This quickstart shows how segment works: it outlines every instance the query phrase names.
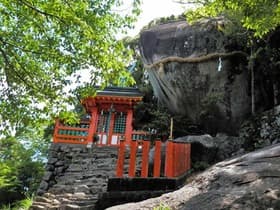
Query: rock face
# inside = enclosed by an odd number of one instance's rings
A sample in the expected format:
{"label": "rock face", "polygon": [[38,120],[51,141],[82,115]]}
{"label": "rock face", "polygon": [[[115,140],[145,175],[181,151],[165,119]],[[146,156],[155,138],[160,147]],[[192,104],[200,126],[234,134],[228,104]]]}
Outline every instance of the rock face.
{"label": "rock face", "polygon": [[222,133],[218,133],[217,135],[213,137],[209,134],[199,135],[191,135],[177,138],[173,141],[180,142],[187,142],[191,144],[192,151],[191,156],[192,163],[194,163],[193,166],[196,170],[197,164],[205,164],[210,165],[219,161],[221,161],[231,157],[237,153],[244,151],[242,147],[244,143],[244,138],[240,137],[229,136]]}
{"label": "rock face", "polygon": [[247,150],[253,150],[257,148],[261,148],[269,145],[274,144],[280,143],[280,134],[279,130],[280,122],[280,105],[279,105],[270,110],[266,111],[260,115],[255,116],[255,117],[243,124],[240,130],[240,137],[241,137],[245,140],[244,144],[244,148]]}
{"label": "rock face", "polygon": [[170,207],[170,209],[179,209],[183,210],[192,209],[197,210],[212,209],[216,210],[221,209],[229,209],[233,210],[248,209],[280,209],[280,143],[251,153],[250,153],[221,162],[215,165],[196,177],[188,184],[179,190],[171,193],[165,194],[159,197],[136,203],[132,203],[108,208],[111,210],[121,210],[130,209],[139,210],[152,209],[161,205],[165,205]]}
{"label": "rock face", "polygon": [[194,123],[201,124],[205,127],[207,132],[214,133],[220,132],[235,133],[241,122],[250,112],[249,76],[246,67],[246,55],[239,51],[237,51],[239,47],[234,44],[218,30],[218,27],[223,25],[223,20],[218,19],[201,22],[195,25],[191,26],[185,21],[180,21],[159,25],[142,32],[140,36],[140,43],[141,55],[149,75],[155,94],[161,102],[167,105],[170,110],[175,114],[184,115],[188,116]]}

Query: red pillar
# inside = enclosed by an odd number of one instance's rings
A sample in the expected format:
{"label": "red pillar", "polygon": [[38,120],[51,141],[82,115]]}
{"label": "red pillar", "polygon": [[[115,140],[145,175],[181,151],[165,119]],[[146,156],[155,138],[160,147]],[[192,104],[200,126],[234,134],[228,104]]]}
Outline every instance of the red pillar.
{"label": "red pillar", "polygon": [[168,177],[174,177],[174,169],[173,162],[174,164],[173,157],[173,144],[172,140],[168,140],[166,147],[166,151],[165,168],[165,176]]}
{"label": "red pillar", "polygon": [[148,177],[148,170],[149,158],[150,142],[150,141],[145,140],[143,141],[142,154],[142,162],[141,173],[141,177],[144,178]]}
{"label": "red pillar", "polygon": [[191,167],[191,144],[188,144],[188,169],[192,168]]}
{"label": "red pillar", "polygon": [[118,152],[118,158],[117,163],[116,176],[119,177],[123,177],[124,164],[125,154],[125,142],[124,140],[120,140],[120,146]]}
{"label": "red pillar", "polygon": [[96,107],[94,107],[91,114],[90,124],[88,133],[87,142],[88,143],[92,143],[93,141],[93,136],[96,131],[97,123],[98,119],[97,121],[98,113],[98,108]]}
{"label": "red pillar", "polygon": [[59,129],[60,122],[59,119],[56,119],[55,124],[55,126],[53,138],[53,142],[56,143],[57,141],[57,137]]}
{"label": "red pillar", "polygon": [[132,125],[133,117],[133,112],[132,108],[130,108],[127,113],[126,123],[125,138],[126,144],[129,145],[131,144],[131,138],[133,129]]}
{"label": "red pillar", "polygon": [[153,176],[155,177],[159,177],[160,176],[161,166],[161,161],[165,161],[166,160],[161,160],[161,141],[160,139],[156,139],[155,142],[154,160]]}
{"label": "red pillar", "polygon": [[130,145],[130,153],[129,168],[129,174],[128,172],[129,177],[135,177],[136,165],[136,156],[138,144],[136,140],[133,140]]}

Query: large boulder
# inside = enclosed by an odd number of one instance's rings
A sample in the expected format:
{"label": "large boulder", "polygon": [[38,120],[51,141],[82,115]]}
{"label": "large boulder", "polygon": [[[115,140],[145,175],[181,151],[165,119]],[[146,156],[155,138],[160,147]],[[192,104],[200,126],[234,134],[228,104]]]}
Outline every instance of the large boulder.
{"label": "large boulder", "polygon": [[163,195],[157,198],[154,198],[140,202],[127,204],[120,206],[111,207],[110,210],[120,210],[131,209],[138,210],[151,209],[165,205],[172,209],[179,209],[184,210],[193,209],[198,210],[211,209],[215,210],[226,209],[236,210],[245,209],[269,209],[273,210],[280,209],[280,143],[272,146],[218,163],[204,172],[191,179],[187,185],[177,191]]}
{"label": "large boulder", "polygon": [[244,138],[232,136],[229,136],[223,133],[219,133],[213,137],[209,134],[199,135],[191,135],[180,137],[173,140],[179,142],[186,142],[191,144],[191,151],[192,149],[191,158],[195,170],[199,165],[196,164],[206,164],[206,166],[226,159],[244,151],[242,147],[244,143]]}
{"label": "large boulder", "polygon": [[240,46],[222,33],[218,28],[223,26],[226,22],[221,18],[202,21],[194,25],[190,25],[185,21],[179,21],[158,25],[143,31],[140,36],[140,49],[143,61],[148,72],[155,94],[162,103],[166,104],[170,111],[175,114],[188,116],[195,123],[203,125],[206,131],[211,133],[224,132],[231,134],[236,134],[241,121],[250,114],[250,105],[249,76],[246,67],[247,63],[246,56],[243,52],[239,51]]}

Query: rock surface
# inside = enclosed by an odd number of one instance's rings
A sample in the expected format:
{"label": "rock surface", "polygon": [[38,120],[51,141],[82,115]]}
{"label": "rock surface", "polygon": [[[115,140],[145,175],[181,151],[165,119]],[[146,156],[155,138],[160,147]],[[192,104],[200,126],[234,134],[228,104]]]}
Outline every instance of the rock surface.
{"label": "rock surface", "polygon": [[[175,114],[184,115],[188,116],[193,122],[204,126],[207,132],[213,133],[224,132],[231,134],[235,134],[239,127],[240,123],[250,112],[249,76],[246,67],[246,58],[244,54],[235,52],[239,49],[238,44],[234,44],[217,28],[225,23],[220,19],[212,20],[204,21],[192,26],[185,21],[179,21],[155,26],[142,32],[140,36],[140,46],[142,58],[149,74],[149,78],[152,84],[155,94],[159,99],[163,103]],[[232,45],[237,45],[233,49]]]}
{"label": "rock surface", "polygon": [[275,210],[280,209],[280,143],[251,153],[220,162],[199,175],[192,180],[184,187],[177,191],[163,195],[159,197],[136,203],[132,203],[108,208],[108,210],[125,210],[129,209],[140,210],[149,210],[162,205],[168,206],[172,209],[191,210],[200,210],[211,209],[215,210],[222,209],[229,209],[233,210],[248,209],[248,210],[257,209]]}
{"label": "rock surface", "polygon": [[241,137],[245,140],[244,144],[244,148],[247,150],[251,150],[251,151],[257,148],[260,148],[274,144],[280,143],[280,134],[279,130],[280,122],[280,105],[277,106],[276,105],[273,109],[263,112],[263,113],[256,116],[249,121],[245,122],[241,127],[240,132],[240,137]]}
{"label": "rock surface", "polygon": [[[229,136],[223,133],[219,133],[213,137],[209,134],[199,135],[192,135],[181,137],[174,139],[174,141],[181,142],[187,142],[191,144],[192,151],[191,158],[193,163],[202,162],[207,163],[208,165],[224,160],[233,156],[243,151],[242,147],[244,143],[244,139],[241,137]],[[195,165],[192,166],[195,167]]]}

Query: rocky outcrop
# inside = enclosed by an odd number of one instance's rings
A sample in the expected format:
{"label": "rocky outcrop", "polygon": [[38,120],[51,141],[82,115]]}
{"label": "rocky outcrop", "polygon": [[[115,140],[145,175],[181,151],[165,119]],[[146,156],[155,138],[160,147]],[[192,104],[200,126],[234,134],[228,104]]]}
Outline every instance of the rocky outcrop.
{"label": "rocky outcrop", "polygon": [[114,177],[117,158],[117,147],[92,147],[87,148],[85,145],[57,144],[52,144],[49,150],[49,156],[45,174],[38,190],[38,194],[35,198],[31,209],[35,210],[38,209],[80,209],[87,210],[94,209],[97,202],[99,194],[107,190],[108,177]]}
{"label": "rocky outcrop", "polygon": [[[193,165],[194,169],[202,164],[207,164],[208,166],[219,161],[221,161],[231,157],[236,154],[244,152],[243,146],[244,142],[244,139],[240,137],[229,136],[219,132],[216,136],[212,136],[208,134],[200,135],[191,135],[177,138],[173,141],[180,142],[187,142],[191,144],[192,151],[191,158]],[[200,170],[199,168],[196,169]]]}
{"label": "rocky outcrop", "polygon": [[279,130],[280,124],[280,106],[278,105],[272,109],[264,112],[247,121],[241,126],[240,133],[240,137],[244,139],[244,149],[249,150],[253,150],[274,144],[280,143],[280,134]]}
{"label": "rocky outcrop", "polygon": [[193,122],[204,126],[206,132],[213,134],[220,132],[225,132],[231,134],[236,134],[242,120],[250,114],[250,103],[249,76],[246,67],[247,63],[246,58],[246,54],[240,51],[238,44],[234,43],[219,30],[225,23],[223,19],[216,19],[203,21],[191,26],[185,21],[179,21],[155,26],[142,32],[140,38],[140,43],[141,55],[149,75],[155,94],[161,102],[167,105],[170,111],[176,114],[188,116]]}
{"label": "rocky outcrop", "polygon": [[159,197],[136,203],[131,203],[119,206],[108,208],[111,210],[124,210],[129,209],[140,210],[151,209],[165,205],[172,209],[178,209],[185,210],[192,209],[196,210],[213,209],[213,210],[224,209],[238,210],[243,209],[280,209],[280,143],[275,145],[250,153],[221,162],[215,165],[199,175],[190,180],[188,184],[179,190],[171,193],[165,194]]}

